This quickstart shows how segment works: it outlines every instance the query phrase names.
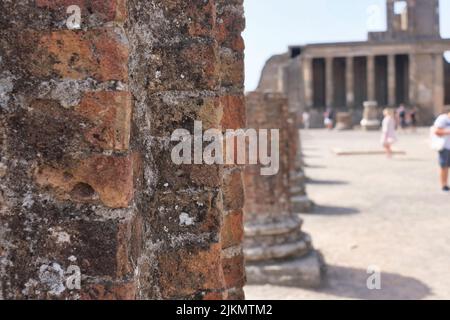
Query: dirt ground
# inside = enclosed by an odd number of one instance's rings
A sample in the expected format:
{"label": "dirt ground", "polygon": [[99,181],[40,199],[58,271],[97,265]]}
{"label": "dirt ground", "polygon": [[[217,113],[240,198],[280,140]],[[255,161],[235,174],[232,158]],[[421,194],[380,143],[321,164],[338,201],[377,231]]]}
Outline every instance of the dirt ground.
{"label": "dirt ground", "polygon": [[[403,150],[407,154],[388,159],[382,155],[337,156],[332,151],[333,147],[348,150],[375,150],[380,148],[378,132],[347,131],[343,132],[319,130],[301,131],[306,166],[306,174],[310,180],[307,187],[310,198],[317,204],[313,213],[302,216],[305,221],[303,229],[311,234],[315,247],[323,253],[328,267],[327,281],[321,289],[307,290],[295,287],[259,286],[246,286],[247,299],[441,299],[450,298],[450,194],[446,194],[439,189],[437,154],[429,148],[428,129],[424,128],[415,133],[400,133],[396,148]],[[368,290],[366,283],[368,266],[377,266],[381,271],[381,290]]]}

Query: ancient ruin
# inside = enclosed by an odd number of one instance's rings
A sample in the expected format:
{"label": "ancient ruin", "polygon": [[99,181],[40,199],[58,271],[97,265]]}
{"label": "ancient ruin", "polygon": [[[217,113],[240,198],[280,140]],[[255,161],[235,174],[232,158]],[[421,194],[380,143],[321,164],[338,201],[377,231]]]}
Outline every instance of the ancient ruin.
{"label": "ancient ruin", "polygon": [[245,112],[243,90],[243,43],[241,32],[244,28],[242,0],[148,0],[18,0],[0,2],[0,49],[0,299],[243,299],[244,269],[242,246],[242,210],[244,202],[241,169],[233,166],[209,165],[175,165],[170,157],[172,131],[178,128],[191,129],[196,119],[206,127],[222,129],[245,127]]}
{"label": "ancient ruin", "polygon": [[265,66],[258,91],[284,92],[298,107],[298,111],[309,110],[312,117],[311,126],[318,127],[323,125],[322,114],[326,108],[333,108],[337,111],[351,111],[354,124],[359,124],[363,115],[363,102],[368,101],[375,101],[379,108],[394,107],[402,103],[419,109],[419,119],[422,124],[430,124],[434,117],[442,111],[445,105],[450,105],[450,63],[444,59],[444,52],[450,49],[450,39],[442,39],[439,32],[439,0],[387,0],[387,22],[388,28],[386,32],[369,32],[368,41],[361,42],[329,43],[291,46],[287,53],[272,57]]}
{"label": "ancient ruin", "polygon": [[302,221],[296,210],[297,205],[293,199],[292,191],[299,182],[299,176],[293,168],[296,163],[293,158],[297,149],[287,142],[297,139],[291,139],[293,133],[288,105],[288,100],[282,93],[267,93],[253,92],[246,95],[248,127],[262,129],[280,128],[280,151],[279,174],[271,176],[262,176],[259,172],[259,166],[247,166],[244,175],[246,198],[244,210],[245,230],[245,238],[244,245],[245,251],[247,276],[249,283],[270,283],[311,287],[316,287],[321,284],[323,273],[323,262],[319,254],[313,249],[310,237],[301,230]]}

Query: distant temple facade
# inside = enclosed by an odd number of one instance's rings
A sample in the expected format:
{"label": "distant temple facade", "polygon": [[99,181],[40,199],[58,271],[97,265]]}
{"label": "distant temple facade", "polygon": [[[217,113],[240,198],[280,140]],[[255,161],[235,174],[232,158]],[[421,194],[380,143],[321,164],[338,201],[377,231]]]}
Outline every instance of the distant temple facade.
{"label": "distant temple facade", "polygon": [[316,127],[322,125],[322,114],[325,109],[332,108],[337,111],[351,111],[355,125],[361,120],[364,101],[376,101],[379,107],[395,107],[402,103],[409,107],[416,106],[419,111],[419,121],[423,124],[429,124],[443,109],[445,105],[450,105],[450,64],[444,59],[444,53],[450,49],[450,39],[441,39],[439,27],[439,0],[409,0],[403,1],[387,0],[387,32],[369,32],[368,41],[318,44],[291,46],[287,53],[272,57],[265,65],[257,91],[283,92],[289,97],[290,108],[300,111],[309,110],[312,117],[312,125]]}

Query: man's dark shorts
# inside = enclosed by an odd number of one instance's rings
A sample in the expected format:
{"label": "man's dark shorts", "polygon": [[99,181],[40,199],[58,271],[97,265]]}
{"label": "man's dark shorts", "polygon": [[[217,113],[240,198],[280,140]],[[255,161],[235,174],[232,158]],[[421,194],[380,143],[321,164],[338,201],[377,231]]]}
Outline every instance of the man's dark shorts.
{"label": "man's dark shorts", "polygon": [[450,166],[450,151],[449,149],[445,149],[439,152],[439,162],[441,167],[444,168],[449,168]]}

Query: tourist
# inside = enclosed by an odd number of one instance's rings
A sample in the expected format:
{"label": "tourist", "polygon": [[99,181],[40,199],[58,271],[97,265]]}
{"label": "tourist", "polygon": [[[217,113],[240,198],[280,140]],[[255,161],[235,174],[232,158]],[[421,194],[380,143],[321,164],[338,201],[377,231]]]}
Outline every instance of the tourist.
{"label": "tourist", "polygon": [[390,158],[392,157],[392,146],[397,140],[396,134],[396,130],[395,111],[392,109],[385,109],[383,112],[384,118],[382,124],[382,133],[381,142],[386,152],[387,157]]}
{"label": "tourist", "polygon": [[407,114],[406,109],[404,105],[405,104],[400,104],[399,108],[397,109],[397,113],[399,121],[400,128],[403,130],[406,129],[407,125],[407,118],[406,120]]}
{"label": "tourist", "polygon": [[414,134],[417,130],[417,109],[416,107],[412,107],[409,113],[409,117],[410,121],[411,130]]}
{"label": "tourist", "polygon": [[447,108],[444,114],[440,115],[436,120],[434,124],[434,134],[441,138],[440,147],[436,148],[439,152],[439,162],[441,169],[441,174],[440,174],[442,190],[446,192],[450,191],[448,183],[449,170],[450,164],[450,108]]}
{"label": "tourist", "polygon": [[305,110],[302,115],[303,122],[304,128],[304,129],[308,130],[310,127],[310,114],[309,110]]}
{"label": "tourist", "polygon": [[326,112],[324,114],[324,123],[326,128],[330,130],[334,129],[333,128],[334,122],[334,112],[332,108],[327,108]]}

